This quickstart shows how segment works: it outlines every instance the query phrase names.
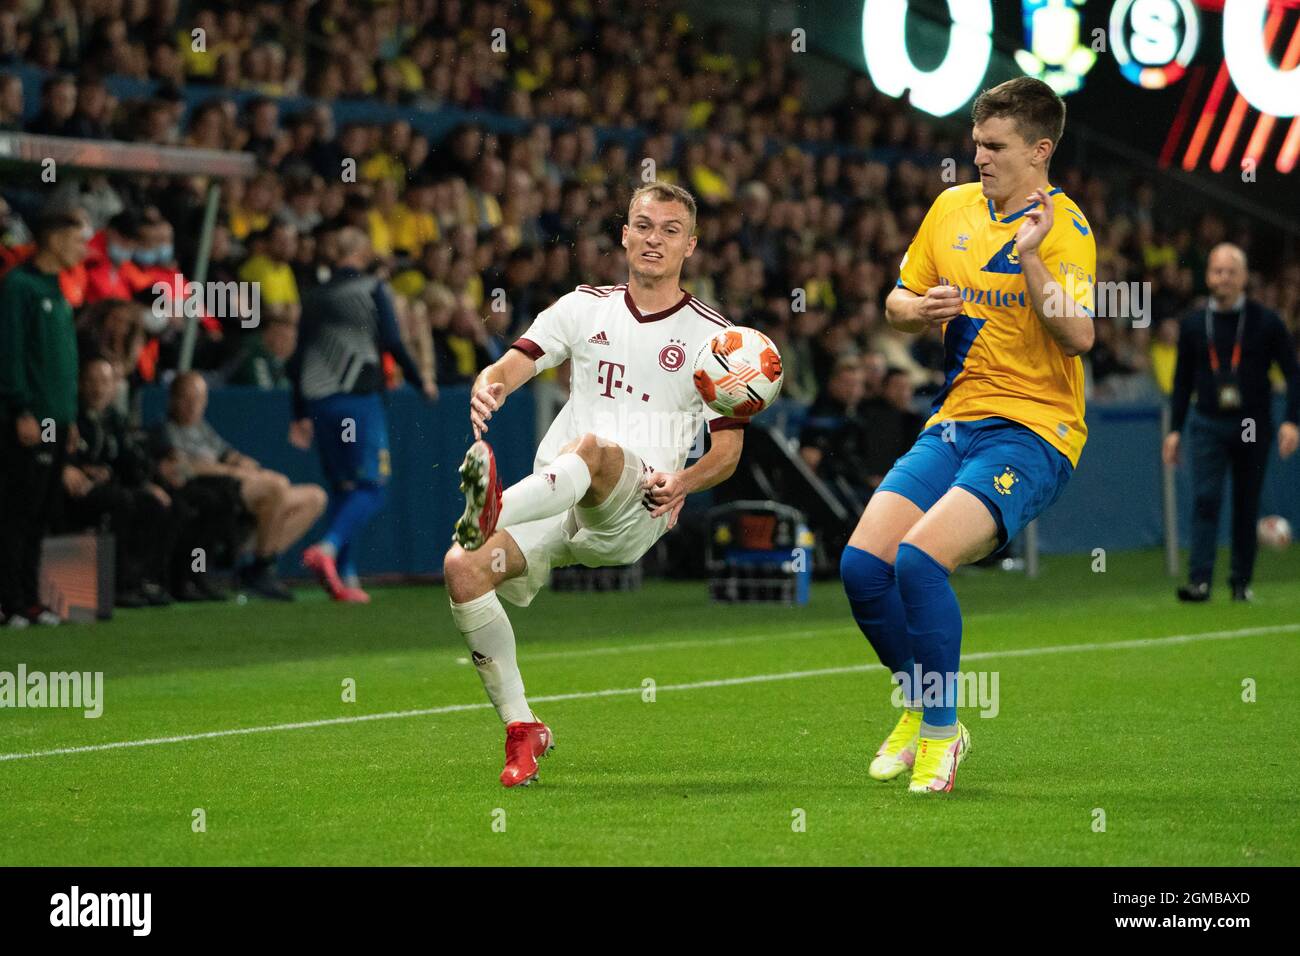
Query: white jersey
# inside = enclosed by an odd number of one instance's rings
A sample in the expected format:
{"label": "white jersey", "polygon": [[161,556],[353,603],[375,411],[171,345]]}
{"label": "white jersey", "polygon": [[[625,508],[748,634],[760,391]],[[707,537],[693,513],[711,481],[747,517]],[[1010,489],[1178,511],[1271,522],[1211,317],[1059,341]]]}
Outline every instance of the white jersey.
{"label": "white jersey", "polygon": [[589,432],[637,453],[649,467],[662,471],[680,471],[704,421],[712,431],[745,425],[745,419],[726,418],[706,406],[693,385],[692,364],[696,353],[711,336],[732,323],[688,293],[669,309],[649,315],[640,314],[624,284],[596,287],[582,284],[543,311],[514,346],[535,361],[539,372],[571,359],[570,397],[539,446],[534,467],[540,469],[555,459],[564,445]]}

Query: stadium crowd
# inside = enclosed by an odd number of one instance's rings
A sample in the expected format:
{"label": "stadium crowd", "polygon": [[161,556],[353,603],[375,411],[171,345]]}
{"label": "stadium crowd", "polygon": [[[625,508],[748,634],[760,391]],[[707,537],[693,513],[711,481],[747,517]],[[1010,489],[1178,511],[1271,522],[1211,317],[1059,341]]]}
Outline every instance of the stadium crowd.
{"label": "stadium crowd", "polygon": [[[973,180],[964,128],[927,121],[855,74],[827,108],[812,108],[787,36],[772,36],[752,55],[732,54],[723,31],[694,31],[684,16],[603,0],[516,3],[413,0],[358,5],[340,0],[186,4],[171,0],[21,0],[0,5],[0,130],[251,152],[259,170],[249,179],[225,181],[207,279],[258,283],[261,322],[246,329],[238,311],[203,315],[192,367],[203,374],[176,378],[184,332],[180,310],[155,308],[154,283],[174,284],[194,262],[207,182],[202,178],[93,175],[48,184],[12,177],[0,191],[0,273],[31,260],[35,219],[56,209],[77,215],[90,242],[84,261],[61,272],[60,289],[75,311],[84,421],[111,413],[134,457],[120,477],[136,507],[176,507],[175,493],[212,464],[229,482],[186,505],[195,514],[172,558],[132,553],[123,590],[127,602],[212,597],[175,556],[222,524],[213,511],[241,516],[258,542],[252,580],[270,597],[282,591],[266,564],[319,503],[314,493],[266,476],[278,505],[248,491],[258,468],[214,436],[178,434],[180,409],[196,382],[287,389],[302,294],[329,274],[333,238],[344,225],[362,228],[393,291],[402,337],[425,377],[443,386],[470,382],[554,299],[581,282],[610,285],[625,278],[617,244],[629,194],[646,177],[685,185],[699,199],[698,248],[687,264],[687,288],[736,322],[760,328],[776,339],[786,363],[785,397],[808,411],[800,445],[808,466],[867,495],[915,430],[921,408],[943,381],[942,333],[904,336],[884,322],[883,303],[908,243],[935,194],[950,184],[938,175],[942,157],[959,157],[955,182]],[[1053,179],[1086,210],[1098,238],[1098,280],[1150,282],[1150,327],[1099,317],[1096,346],[1086,358],[1092,400],[1148,399],[1171,390],[1180,317],[1202,294],[1205,257],[1224,238],[1251,249],[1251,233],[1209,210],[1186,222],[1165,215],[1160,184],[1120,171],[1068,168]],[[1279,312],[1294,333],[1300,320],[1300,261],[1253,277],[1252,297]],[[144,443],[131,438],[132,395],[149,382],[173,388],[173,423]],[[64,484],[67,497],[83,499],[103,462],[73,448]],[[336,101],[372,103],[385,119],[336,122]],[[22,65],[41,69],[39,109],[27,112]],[[116,96],[109,78],[154,81],[147,97]],[[100,511],[68,509],[64,520],[82,524],[124,504],[116,497]],[[425,121],[458,110],[454,127]],[[389,362],[390,386],[401,386],[401,371]]]}

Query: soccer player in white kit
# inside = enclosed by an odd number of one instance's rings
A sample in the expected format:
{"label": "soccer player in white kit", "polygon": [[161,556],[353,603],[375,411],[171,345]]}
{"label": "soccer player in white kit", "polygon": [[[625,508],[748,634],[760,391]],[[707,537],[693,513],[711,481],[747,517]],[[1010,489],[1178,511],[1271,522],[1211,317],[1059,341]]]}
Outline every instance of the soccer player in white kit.
{"label": "soccer player in white kit", "polygon": [[[681,268],[695,248],[696,203],[689,191],[656,181],[635,190],[621,235],[630,274],[627,284],[598,287],[582,285],[547,308],[507,353],[478,376],[472,388],[470,416],[476,438],[460,469],[467,505],[443,564],[455,624],[464,636],[484,687],[506,728],[506,761],[500,780],[508,788],[537,779],[537,759],[554,748],[554,736],[529,708],[517,662],[514,631],[499,598],[526,607],[546,582],[551,568],[575,564],[596,567],[634,563],[675,523],[687,494],[715,486],[732,475],[740,456],[746,419],[724,417],[705,406],[692,382],[692,359],[702,345],[730,322],[680,288]],[[567,361],[571,363],[570,397],[537,450],[534,473],[502,492],[492,451],[482,435],[509,395],[541,371]],[[711,431],[711,448],[690,467],[683,467],[703,422]]]}

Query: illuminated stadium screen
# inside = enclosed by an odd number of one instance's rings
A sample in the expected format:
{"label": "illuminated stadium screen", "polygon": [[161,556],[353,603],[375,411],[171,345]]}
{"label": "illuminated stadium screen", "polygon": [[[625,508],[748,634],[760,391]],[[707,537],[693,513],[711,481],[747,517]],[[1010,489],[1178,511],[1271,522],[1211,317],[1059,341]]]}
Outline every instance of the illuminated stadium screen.
{"label": "illuminated stadium screen", "polygon": [[[1025,0],[1021,3],[970,0],[949,4],[922,0],[869,0],[811,5],[810,14],[826,25],[835,52],[847,61],[863,65],[880,88],[937,117],[958,114],[987,84],[1021,74],[1039,76],[1066,98],[1073,117],[1157,159],[1161,167],[1224,174],[1223,183],[1241,182],[1242,172],[1278,186],[1295,170],[1300,150],[1300,1],[1284,0]],[[1279,202],[1294,203],[1296,190],[1286,190]],[[846,28],[850,20],[862,25],[860,31]]]}

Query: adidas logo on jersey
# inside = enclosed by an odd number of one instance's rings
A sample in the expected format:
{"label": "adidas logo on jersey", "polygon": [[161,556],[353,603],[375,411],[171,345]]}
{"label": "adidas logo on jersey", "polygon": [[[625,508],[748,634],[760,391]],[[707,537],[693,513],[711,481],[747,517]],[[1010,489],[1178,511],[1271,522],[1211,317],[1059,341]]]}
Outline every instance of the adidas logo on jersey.
{"label": "adidas logo on jersey", "polygon": [[587,340],[589,343],[610,345],[610,342],[604,330],[602,330]]}
{"label": "adidas logo on jersey", "polygon": [[476,651],[472,651],[472,661],[475,666],[483,666],[493,663],[493,658],[483,654],[475,650]]}

